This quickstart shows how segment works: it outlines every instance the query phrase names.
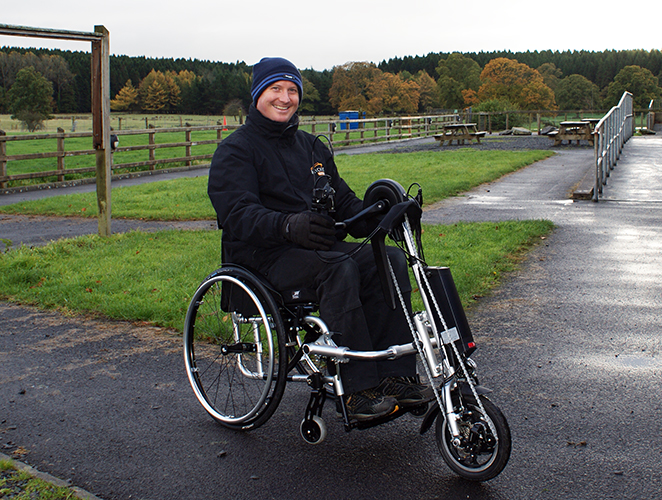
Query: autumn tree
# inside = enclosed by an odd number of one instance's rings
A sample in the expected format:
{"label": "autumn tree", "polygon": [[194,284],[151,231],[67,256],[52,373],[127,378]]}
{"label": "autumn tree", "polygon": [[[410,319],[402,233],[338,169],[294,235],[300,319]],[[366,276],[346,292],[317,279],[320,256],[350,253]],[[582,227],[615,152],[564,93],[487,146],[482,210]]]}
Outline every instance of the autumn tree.
{"label": "autumn tree", "polygon": [[133,85],[131,80],[129,79],[114,99],[111,100],[110,105],[112,111],[136,111],[139,107],[139,101],[138,90]]}
{"label": "autumn tree", "polygon": [[555,93],[556,99],[560,109],[567,110],[592,110],[600,108],[600,103],[599,88],[593,83],[586,78],[578,74],[574,74],[560,80],[557,85]]}
{"label": "autumn tree", "polygon": [[435,81],[425,70],[421,70],[411,78],[418,84],[420,94],[418,111],[426,113],[430,109],[439,107],[440,96],[439,95],[439,91]]}
{"label": "autumn tree", "polygon": [[368,93],[368,89],[372,82],[378,79],[383,74],[373,63],[363,62],[351,62],[334,68],[332,85],[329,91],[329,99],[331,103],[336,110],[366,110],[369,98]]}
{"label": "autumn tree", "polygon": [[487,63],[480,76],[482,84],[477,94],[478,98],[481,102],[491,100],[506,100],[522,110],[543,109],[557,109],[553,91],[544,83],[541,74],[536,70],[515,60],[504,58],[496,58]]}
{"label": "autumn tree", "polygon": [[43,121],[51,118],[53,86],[53,84],[31,66],[26,68],[21,69],[17,74],[13,84],[7,94],[12,119],[19,119],[29,131],[33,132],[43,127]]}
{"label": "autumn tree", "polygon": [[650,70],[634,65],[624,67],[616,76],[613,82],[608,85],[606,93],[605,104],[610,107],[617,105],[624,92],[627,91],[633,94],[634,104],[635,108],[647,108],[651,100],[660,98],[662,94],[662,88],[660,88],[658,80]]}
{"label": "autumn tree", "polygon": [[379,77],[372,80],[368,86],[367,91],[368,98],[367,109],[371,114],[389,113],[387,114],[399,113],[414,114],[418,109],[418,105],[420,94],[420,87],[413,79],[405,80],[399,76],[391,73],[382,73]]}
{"label": "autumn tree", "polygon": [[175,79],[177,74],[168,70],[165,74],[159,71],[153,70],[141,81],[138,92],[142,109],[148,111],[157,111],[166,112],[173,111],[176,107],[180,100],[181,91]]}
{"label": "autumn tree", "polygon": [[441,105],[447,109],[455,109],[462,108],[467,104],[464,99],[463,92],[469,90],[478,91],[480,84],[480,66],[472,59],[458,52],[450,54],[446,59],[441,59],[436,69],[438,76],[437,85],[439,89]]}

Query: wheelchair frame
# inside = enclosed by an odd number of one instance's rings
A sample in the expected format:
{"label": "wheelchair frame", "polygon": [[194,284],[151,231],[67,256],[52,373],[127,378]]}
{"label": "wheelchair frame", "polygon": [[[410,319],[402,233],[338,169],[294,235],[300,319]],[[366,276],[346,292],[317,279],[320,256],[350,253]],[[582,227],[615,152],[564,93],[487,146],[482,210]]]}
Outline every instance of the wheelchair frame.
{"label": "wheelchair frame", "polygon": [[[300,428],[301,436],[311,444],[321,443],[328,433],[321,414],[327,397],[334,397],[346,430],[363,429],[388,422],[408,412],[423,418],[419,433],[424,434],[436,422],[437,444],[444,460],[455,472],[466,479],[482,481],[497,476],[508,462],[511,446],[510,430],[502,413],[485,395],[491,391],[479,385],[475,372],[476,364],[468,357],[475,348],[461,305],[452,304],[454,288],[443,290],[434,280],[436,268],[427,268],[420,256],[410,217],[420,217],[420,205],[413,199],[395,204],[390,200],[391,211],[379,227],[382,236],[388,233],[393,239],[402,243],[423,299],[424,310],[410,314],[387,256],[383,278],[385,294],[400,301],[412,334],[412,342],[377,351],[356,351],[335,345],[325,321],[315,315],[317,304],[299,296],[294,298],[274,289],[255,273],[236,265],[226,265],[208,276],[194,294],[186,316],[184,335],[184,354],[188,377],[197,398],[209,414],[223,426],[236,430],[250,430],[264,424],[278,407],[287,382],[305,382],[311,387],[311,394]],[[346,407],[341,374],[342,364],[352,360],[391,360],[417,354],[424,377],[434,390],[434,400],[416,407],[400,408],[385,417],[365,421],[351,420]],[[242,296],[233,304],[235,296]]]}

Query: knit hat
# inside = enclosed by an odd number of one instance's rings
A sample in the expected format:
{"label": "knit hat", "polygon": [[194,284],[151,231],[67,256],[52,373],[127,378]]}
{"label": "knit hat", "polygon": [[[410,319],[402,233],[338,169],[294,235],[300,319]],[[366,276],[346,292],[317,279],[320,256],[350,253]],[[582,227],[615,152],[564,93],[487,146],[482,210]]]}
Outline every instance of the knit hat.
{"label": "knit hat", "polygon": [[251,90],[251,95],[255,104],[258,99],[267,86],[277,81],[284,80],[291,81],[297,85],[300,101],[303,94],[302,76],[296,67],[288,60],[281,58],[262,58],[253,68],[253,78]]}

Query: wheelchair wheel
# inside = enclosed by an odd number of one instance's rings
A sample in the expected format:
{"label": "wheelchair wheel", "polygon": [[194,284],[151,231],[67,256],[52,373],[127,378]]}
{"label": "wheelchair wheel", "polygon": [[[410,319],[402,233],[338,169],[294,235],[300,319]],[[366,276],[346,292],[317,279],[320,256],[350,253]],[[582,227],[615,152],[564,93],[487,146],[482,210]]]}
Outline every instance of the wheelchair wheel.
{"label": "wheelchair wheel", "polygon": [[279,404],[285,388],[287,372],[287,357],[284,326],[277,307],[271,295],[254,275],[242,269],[229,266],[220,269],[208,276],[194,294],[187,313],[184,330],[184,357],[189,380],[198,400],[212,417],[226,427],[239,430],[246,430],[258,427],[268,420]]}

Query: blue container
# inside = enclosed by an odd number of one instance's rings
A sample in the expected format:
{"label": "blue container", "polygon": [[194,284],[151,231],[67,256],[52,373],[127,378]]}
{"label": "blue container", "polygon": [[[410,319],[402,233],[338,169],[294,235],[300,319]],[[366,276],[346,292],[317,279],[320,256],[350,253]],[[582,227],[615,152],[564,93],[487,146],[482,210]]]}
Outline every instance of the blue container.
{"label": "blue container", "polygon": [[345,130],[348,128],[351,130],[360,128],[358,122],[350,123],[345,123],[344,120],[359,120],[359,111],[344,111],[339,113],[340,125],[340,130]]}

